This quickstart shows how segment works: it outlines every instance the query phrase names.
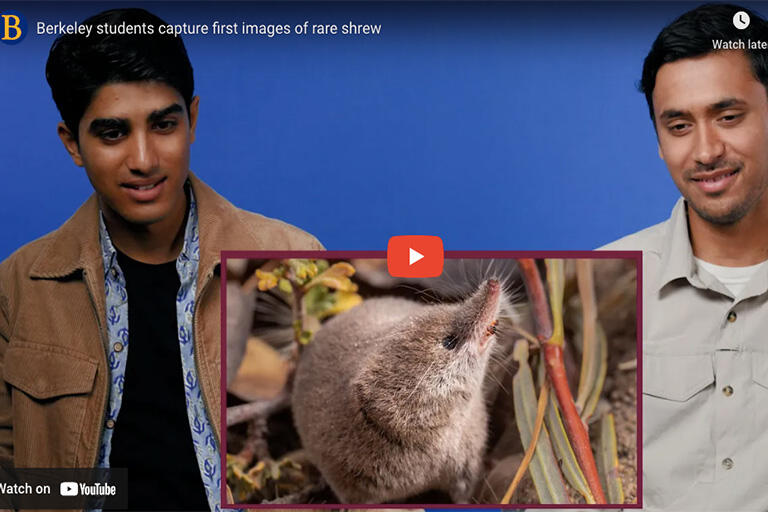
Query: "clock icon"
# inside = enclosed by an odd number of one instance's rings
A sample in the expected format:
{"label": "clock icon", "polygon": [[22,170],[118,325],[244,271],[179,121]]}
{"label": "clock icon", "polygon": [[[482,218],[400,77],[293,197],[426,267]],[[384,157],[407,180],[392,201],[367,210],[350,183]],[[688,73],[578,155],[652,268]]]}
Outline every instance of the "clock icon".
{"label": "clock icon", "polygon": [[747,13],[743,11],[739,11],[734,15],[733,19],[733,23],[736,28],[740,30],[744,30],[749,26],[750,22],[750,17]]}

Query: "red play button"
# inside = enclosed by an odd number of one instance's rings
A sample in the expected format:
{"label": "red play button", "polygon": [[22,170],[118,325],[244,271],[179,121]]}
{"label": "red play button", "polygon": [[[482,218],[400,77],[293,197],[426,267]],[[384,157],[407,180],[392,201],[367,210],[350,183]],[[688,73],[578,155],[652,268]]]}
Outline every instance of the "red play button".
{"label": "red play button", "polygon": [[441,238],[436,236],[409,235],[407,236],[394,236],[390,238],[387,250],[387,264],[389,273],[394,277],[438,277],[443,271],[443,244]]}

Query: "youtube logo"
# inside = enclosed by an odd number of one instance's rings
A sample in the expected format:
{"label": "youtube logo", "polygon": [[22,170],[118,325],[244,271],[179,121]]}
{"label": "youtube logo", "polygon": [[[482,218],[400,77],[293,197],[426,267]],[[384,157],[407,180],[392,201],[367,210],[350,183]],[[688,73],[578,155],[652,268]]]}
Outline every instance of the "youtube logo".
{"label": "youtube logo", "polygon": [[78,496],[78,487],[76,482],[60,482],[60,496]]}
{"label": "youtube logo", "polygon": [[437,277],[442,274],[444,260],[443,243],[440,237],[421,235],[408,235],[406,236],[394,236],[389,239],[387,251],[387,264],[389,273],[394,277],[413,277],[420,278]]}

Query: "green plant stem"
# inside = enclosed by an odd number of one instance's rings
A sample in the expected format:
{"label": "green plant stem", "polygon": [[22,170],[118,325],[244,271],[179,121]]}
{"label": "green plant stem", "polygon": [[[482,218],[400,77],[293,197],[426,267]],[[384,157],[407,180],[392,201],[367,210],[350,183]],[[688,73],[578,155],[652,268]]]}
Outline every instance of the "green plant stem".
{"label": "green plant stem", "polygon": [[597,378],[597,370],[595,362],[596,340],[596,330],[597,316],[592,261],[587,259],[577,260],[577,278],[579,294],[581,299],[583,328],[582,337],[582,361],[576,403],[578,410],[584,411],[592,389]]}
{"label": "green plant stem", "polygon": [[537,412],[531,441],[525,452],[524,457],[514,477],[501,501],[501,504],[509,504],[510,501],[525,472],[528,468],[538,443],[544,420],[544,414],[547,406],[549,387],[546,381],[541,390],[537,405]]}

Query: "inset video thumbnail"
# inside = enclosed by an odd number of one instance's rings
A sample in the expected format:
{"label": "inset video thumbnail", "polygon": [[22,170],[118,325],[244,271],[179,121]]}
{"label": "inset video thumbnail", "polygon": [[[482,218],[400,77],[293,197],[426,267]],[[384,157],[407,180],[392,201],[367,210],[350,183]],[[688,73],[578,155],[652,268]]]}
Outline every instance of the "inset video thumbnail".
{"label": "inset video thumbnail", "polygon": [[391,276],[382,252],[370,257],[335,252],[322,259],[258,253],[229,257],[225,251],[226,273],[225,370],[227,386],[225,414],[226,505],[272,507],[279,505],[389,504],[394,506],[553,504],[638,504],[638,291],[639,253],[580,253],[580,258],[446,257],[442,274],[435,278],[399,278]]}

